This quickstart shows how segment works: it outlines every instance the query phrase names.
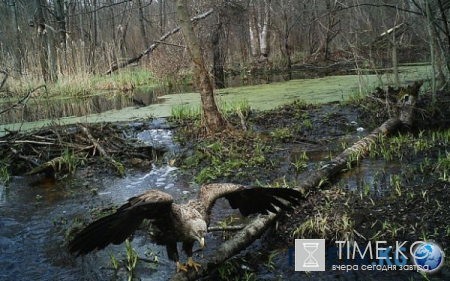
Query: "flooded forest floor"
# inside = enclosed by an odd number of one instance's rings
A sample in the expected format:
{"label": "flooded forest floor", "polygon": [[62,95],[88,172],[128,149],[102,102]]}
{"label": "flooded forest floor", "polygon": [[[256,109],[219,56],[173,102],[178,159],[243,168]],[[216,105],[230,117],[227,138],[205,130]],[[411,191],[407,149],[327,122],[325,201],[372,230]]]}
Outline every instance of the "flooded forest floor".
{"label": "flooded forest floor", "polygon": [[[11,133],[0,138],[0,157],[4,163],[0,172],[5,186],[15,175],[42,174],[42,178],[61,181],[76,177],[81,178],[89,193],[95,199],[99,191],[93,188],[100,178],[116,178],[156,168],[161,163],[178,169],[180,179],[186,183],[183,201],[192,196],[201,184],[216,182],[229,182],[260,186],[293,187],[312,170],[319,169],[329,160],[388,119],[392,112],[384,101],[394,94],[380,90],[368,97],[321,105],[312,105],[299,101],[268,111],[247,110],[238,114],[229,111],[226,118],[236,129],[211,136],[204,135],[200,119],[157,120],[123,124],[74,125],[45,129],[28,133]],[[450,229],[450,194],[447,189],[450,184],[450,95],[440,92],[438,107],[431,107],[431,96],[423,93],[414,128],[404,128],[397,134],[379,141],[365,158],[350,166],[336,178],[324,179],[323,184],[314,191],[306,193],[302,206],[287,214],[255,243],[242,253],[232,258],[212,273],[212,280],[300,280],[333,280],[337,278],[344,280],[401,278],[398,280],[449,280],[450,275],[447,258],[442,270],[432,275],[420,274],[414,271],[354,272],[337,271],[313,272],[296,272],[289,262],[289,247],[293,247],[295,238],[324,238],[330,247],[338,240],[355,240],[362,245],[370,241],[436,241],[449,255]],[[68,240],[86,222],[73,219],[54,221],[54,232]],[[238,214],[225,212],[214,216],[213,225],[229,226],[243,223]],[[151,145],[142,141],[142,132],[149,128],[150,124],[157,127]],[[103,212],[110,212],[114,205],[92,207],[90,216],[94,218]],[[173,141],[168,145],[159,146],[158,136],[165,135],[165,131],[173,132]],[[227,232],[213,232],[209,237],[218,243],[233,233]],[[134,275],[141,278],[152,278],[154,272],[138,268]],[[0,201],[0,212],[8,206]],[[153,186],[142,186],[144,190]],[[145,231],[138,234],[145,237]],[[112,274],[109,268],[107,276]]]}

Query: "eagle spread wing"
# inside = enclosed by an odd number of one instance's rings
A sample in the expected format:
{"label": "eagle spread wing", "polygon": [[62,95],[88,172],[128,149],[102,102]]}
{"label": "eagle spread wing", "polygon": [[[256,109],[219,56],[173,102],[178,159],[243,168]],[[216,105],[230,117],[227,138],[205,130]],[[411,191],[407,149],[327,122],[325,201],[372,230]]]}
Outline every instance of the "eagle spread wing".
{"label": "eagle spread wing", "polygon": [[223,197],[227,199],[230,205],[234,209],[239,209],[242,215],[247,216],[258,213],[263,214],[268,214],[268,211],[276,213],[279,211],[274,207],[277,207],[282,210],[289,210],[289,205],[279,199],[283,199],[291,204],[298,204],[300,199],[304,197],[300,192],[293,189],[281,188],[271,188],[255,187],[249,188],[242,185],[223,183],[221,184],[211,184],[202,186],[200,190],[199,197],[207,212],[209,214],[216,200]]}
{"label": "eagle spread wing", "polygon": [[[69,251],[84,255],[96,249],[100,250],[111,244],[119,244],[126,240],[140,225],[144,219],[149,219],[154,228],[152,239],[155,243],[166,246],[169,258],[177,262],[177,270],[187,270],[188,266],[197,269],[199,265],[192,260],[193,253],[192,248],[196,240],[203,247],[211,210],[216,200],[220,198],[226,198],[233,209],[238,209],[245,216],[258,213],[265,214],[269,212],[276,213],[280,210],[289,210],[289,203],[298,204],[303,196],[299,191],[283,188],[263,188],[259,187],[249,188],[242,185],[221,183],[202,186],[197,200],[192,200],[185,204],[179,205],[173,203],[173,199],[169,194],[156,190],[151,190],[139,196],[131,198],[114,213],[93,222],[84,229],[69,243]],[[176,242],[183,242],[183,249],[187,254],[189,258],[186,266],[180,265]]]}
{"label": "eagle spread wing", "polygon": [[173,198],[169,194],[156,190],[150,190],[141,195],[130,198],[127,203],[118,208],[116,212],[93,222],[81,231],[69,244],[69,251],[84,255],[96,249],[100,250],[111,244],[119,244],[123,242],[140,226],[144,219],[151,219],[163,222],[170,223],[170,213],[172,210],[171,206],[173,202]]}

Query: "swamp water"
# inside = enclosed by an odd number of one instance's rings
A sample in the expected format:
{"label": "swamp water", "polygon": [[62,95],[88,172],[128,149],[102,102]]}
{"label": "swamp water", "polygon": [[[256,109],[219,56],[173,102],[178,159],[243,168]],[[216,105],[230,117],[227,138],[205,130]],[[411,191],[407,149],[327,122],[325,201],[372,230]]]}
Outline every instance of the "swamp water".
{"label": "swamp water", "polygon": [[[17,107],[6,114],[0,115],[0,135],[4,134],[5,129],[14,130],[36,128],[53,123],[62,124],[71,124],[79,122],[113,122],[130,121],[152,117],[167,117],[171,115],[172,108],[181,105],[194,108],[200,108],[200,97],[198,93],[186,92],[190,89],[183,88],[177,89],[183,93],[166,94],[160,95],[164,92],[159,88],[153,89],[139,89],[129,94],[117,93],[107,93],[77,98],[70,98],[46,99],[41,97],[30,99],[26,106]],[[370,74],[364,75],[346,75],[330,76],[313,79],[295,79],[301,77],[305,74],[293,72],[290,77],[283,74],[249,76],[246,80],[234,77],[229,78],[230,85],[239,85],[238,82],[248,84],[249,86],[230,87],[216,91],[216,97],[219,105],[223,103],[230,104],[246,101],[252,109],[267,110],[301,99],[308,103],[324,103],[344,100],[360,91],[367,92],[371,91],[378,85],[392,85],[393,78],[391,74],[377,75]],[[405,84],[409,84],[418,79],[429,80],[431,69],[430,65],[400,66],[400,79]],[[9,108],[16,100],[0,103],[0,109]]]}

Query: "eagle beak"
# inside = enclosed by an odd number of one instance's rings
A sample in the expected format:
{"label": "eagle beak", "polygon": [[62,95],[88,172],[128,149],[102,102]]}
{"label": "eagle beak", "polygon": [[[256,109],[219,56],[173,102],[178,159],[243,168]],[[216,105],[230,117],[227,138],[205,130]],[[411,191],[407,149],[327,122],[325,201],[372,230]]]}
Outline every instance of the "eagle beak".
{"label": "eagle beak", "polygon": [[205,241],[203,236],[202,238],[201,238],[198,240],[202,249],[203,249],[205,245]]}

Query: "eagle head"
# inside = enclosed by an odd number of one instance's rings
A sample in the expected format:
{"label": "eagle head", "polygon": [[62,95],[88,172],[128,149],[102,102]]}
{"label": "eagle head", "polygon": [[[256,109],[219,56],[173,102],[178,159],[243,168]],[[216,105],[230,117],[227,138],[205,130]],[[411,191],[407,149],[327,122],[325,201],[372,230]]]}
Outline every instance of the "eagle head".
{"label": "eagle head", "polygon": [[187,223],[189,231],[188,230],[188,235],[192,240],[196,240],[199,241],[201,248],[203,248],[205,244],[205,239],[207,231],[207,226],[206,222],[202,219],[198,218],[190,220]]}

